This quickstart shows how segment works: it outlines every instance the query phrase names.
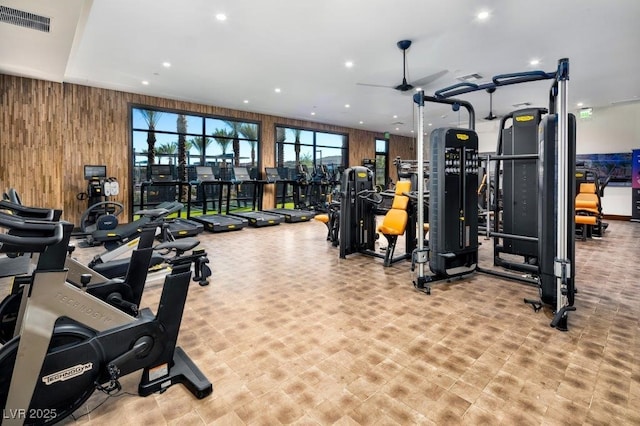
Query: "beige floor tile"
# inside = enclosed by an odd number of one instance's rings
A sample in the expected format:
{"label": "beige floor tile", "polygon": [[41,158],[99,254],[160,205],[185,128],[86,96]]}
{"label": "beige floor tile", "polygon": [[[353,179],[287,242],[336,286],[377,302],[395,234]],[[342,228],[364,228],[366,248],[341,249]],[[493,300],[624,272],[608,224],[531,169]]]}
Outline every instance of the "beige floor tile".
{"label": "beige floor tile", "polygon": [[[325,239],[326,229],[319,223],[285,224],[269,228],[244,230],[226,234],[204,234],[199,237],[210,258],[213,276],[209,287],[191,286],[178,342],[214,384],[214,395],[199,401],[179,385],[164,393],[146,398],[131,396],[109,399],[97,393],[75,414],[90,413],[79,419],[78,424],[117,424],[324,425],[462,424],[473,425],[516,424],[520,425],[639,424],[640,396],[640,330],[638,316],[640,309],[640,225],[612,221],[603,239],[576,243],[577,286],[576,311],[569,315],[569,332],[563,333],[549,327],[551,309],[535,313],[522,299],[536,297],[537,289],[482,274],[433,285],[430,297],[414,290],[408,261],[384,268],[380,259],[354,254],[342,260]],[[156,309],[160,296],[161,282],[147,287],[142,304]],[[481,238],[480,264],[491,265],[492,243]],[[122,378],[123,388],[135,394],[139,374]],[[87,262],[99,249],[78,249],[73,255]]]}

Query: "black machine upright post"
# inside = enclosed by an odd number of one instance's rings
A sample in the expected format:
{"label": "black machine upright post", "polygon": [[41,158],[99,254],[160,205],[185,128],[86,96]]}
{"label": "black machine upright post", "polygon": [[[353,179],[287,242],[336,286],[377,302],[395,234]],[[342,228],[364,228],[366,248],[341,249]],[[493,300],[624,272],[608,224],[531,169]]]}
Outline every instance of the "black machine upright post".
{"label": "black machine upright post", "polygon": [[[567,331],[567,313],[574,310],[575,282],[575,225],[574,196],[575,186],[573,180],[575,176],[575,117],[568,113],[568,95],[569,63],[568,59],[560,59],[555,86],[551,89],[557,94],[558,112],[548,119],[541,137],[555,142],[553,151],[544,157],[553,160],[545,165],[544,169],[549,174],[548,181],[555,180],[556,186],[555,196],[547,197],[547,208],[540,211],[541,221],[550,216],[552,209],[555,210],[555,234],[549,236],[549,249],[555,241],[556,256],[553,260],[553,276],[551,273],[550,262],[541,267],[541,297],[545,303],[555,303],[555,315],[550,325],[561,331]],[[545,290],[555,293],[555,299],[545,300]],[[550,201],[555,199],[555,206],[549,206]],[[551,228],[554,222],[549,221],[546,226]],[[555,292],[551,290],[555,282]]]}

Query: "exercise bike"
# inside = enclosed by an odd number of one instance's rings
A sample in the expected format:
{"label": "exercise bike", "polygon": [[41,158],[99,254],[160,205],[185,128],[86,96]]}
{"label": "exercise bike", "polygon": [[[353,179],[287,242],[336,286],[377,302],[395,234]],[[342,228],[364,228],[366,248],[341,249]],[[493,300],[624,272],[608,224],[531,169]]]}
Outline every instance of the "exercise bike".
{"label": "exercise bike", "polygon": [[[154,240],[154,235],[159,235],[163,243],[156,246],[149,262],[149,269],[157,270],[168,269],[177,258],[184,258],[186,252],[191,251],[191,255],[194,265],[194,275],[193,280],[203,287],[209,284],[208,279],[211,275],[211,270],[208,265],[209,261],[205,249],[195,249],[201,243],[195,238],[188,237],[176,240],[169,229],[172,219],[165,219],[170,210],[158,208],[139,212],[149,217],[145,221],[140,223],[135,232],[135,237],[112,250],[108,250],[94,257],[87,267],[68,256],[65,266],[68,270],[68,280],[79,285],[81,274],[92,274],[91,283],[103,282],[109,279],[123,278],[129,270],[130,258],[124,256],[135,249],[151,247]],[[0,209],[9,211],[17,217],[25,219],[51,220],[58,221],[62,211],[36,207],[27,207],[13,201],[0,201]],[[76,248],[69,245],[73,233],[71,230],[69,236],[65,232],[66,244],[58,244],[48,249],[48,253],[55,249],[57,256],[66,256],[67,251],[70,255]],[[31,273],[24,264],[11,268],[12,276],[21,273]],[[155,232],[150,236],[143,237],[143,233],[147,233],[151,227]],[[6,275],[0,269],[0,277]],[[20,201],[16,194],[15,201]]]}
{"label": "exercise bike", "polygon": [[[96,274],[81,274],[74,280],[70,280],[67,273],[67,281],[86,290],[90,294],[131,315],[137,316],[139,307],[147,276],[148,269],[153,250],[149,243],[147,248],[143,248],[133,251],[125,279],[107,279]],[[0,344],[3,344],[15,336],[15,329],[19,330],[26,299],[23,295],[25,291],[30,286],[32,277],[31,272],[27,274],[14,276],[10,292],[0,303]],[[70,261],[66,255],[66,250],[73,227],[70,223],[62,222],[63,238],[58,242],[48,247],[46,251],[38,256],[35,265],[36,269],[45,270],[69,268]],[[153,228],[142,232],[146,240],[153,240],[154,236]],[[19,217],[11,216],[11,220],[19,220]]]}
{"label": "exercise bike", "polygon": [[[20,335],[15,337],[0,348],[0,400],[5,425],[29,423],[50,424],[60,421],[70,415],[82,405],[96,389],[111,394],[121,389],[119,378],[134,371],[144,370],[137,392],[142,396],[164,391],[174,384],[181,383],[200,400],[212,393],[212,385],[181,348],[176,343],[191,278],[191,259],[183,263],[177,262],[165,279],[158,310],[155,317],[147,307],[134,317],[108,304],[66,281],[66,270],[35,270],[29,292],[24,292],[27,298]],[[0,215],[0,227],[8,229],[7,234],[0,234],[0,251],[31,252],[42,252],[63,238],[62,223],[17,220]]]}

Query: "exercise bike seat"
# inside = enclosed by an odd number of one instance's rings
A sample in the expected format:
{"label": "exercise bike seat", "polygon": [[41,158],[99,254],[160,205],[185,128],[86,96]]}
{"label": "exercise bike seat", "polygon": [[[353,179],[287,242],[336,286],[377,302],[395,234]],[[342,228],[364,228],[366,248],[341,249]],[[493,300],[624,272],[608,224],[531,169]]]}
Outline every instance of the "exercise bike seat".
{"label": "exercise bike seat", "polygon": [[194,248],[200,244],[200,240],[193,238],[187,238],[189,237],[174,241],[170,241],[164,242],[154,246],[154,250],[175,250],[181,252],[185,252],[190,250]]}

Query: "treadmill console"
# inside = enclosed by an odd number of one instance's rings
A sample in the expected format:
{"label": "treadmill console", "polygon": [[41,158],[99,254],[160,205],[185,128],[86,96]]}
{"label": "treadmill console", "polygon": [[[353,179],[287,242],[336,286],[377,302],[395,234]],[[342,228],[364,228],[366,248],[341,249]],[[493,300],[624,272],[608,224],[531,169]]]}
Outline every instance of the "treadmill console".
{"label": "treadmill console", "polygon": [[235,167],[233,168],[234,174],[234,180],[240,182],[250,181],[252,180],[250,176],[246,167]]}
{"label": "treadmill console", "polygon": [[281,180],[277,168],[265,168],[266,179],[268,183],[273,183],[278,181]]}
{"label": "treadmill console", "polygon": [[196,166],[196,170],[197,180],[201,182],[208,181],[212,181],[216,180],[216,178],[211,167],[205,166]]}

